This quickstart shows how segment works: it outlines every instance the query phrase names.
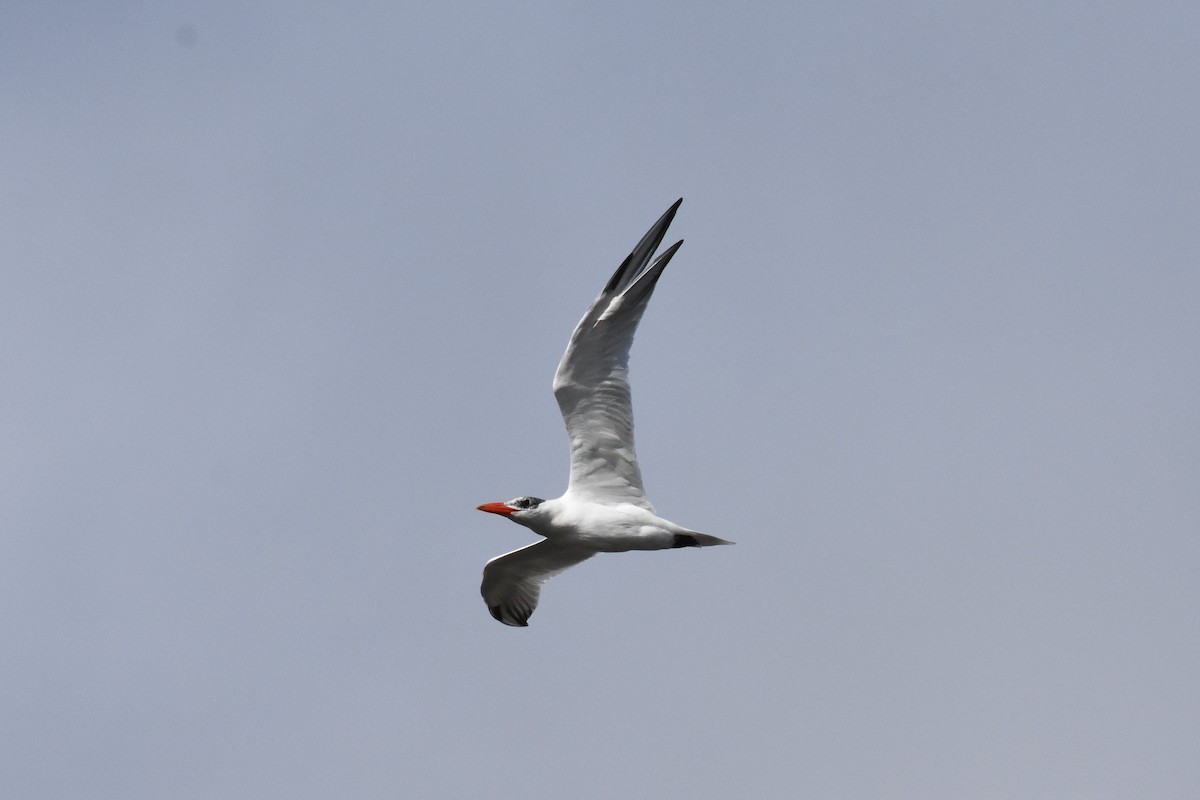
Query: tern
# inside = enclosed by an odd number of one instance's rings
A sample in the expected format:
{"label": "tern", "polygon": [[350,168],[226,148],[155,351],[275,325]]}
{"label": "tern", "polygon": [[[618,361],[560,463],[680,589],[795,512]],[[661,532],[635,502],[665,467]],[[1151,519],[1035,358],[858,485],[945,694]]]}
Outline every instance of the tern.
{"label": "tern", "polygon": [[568,489],[560,498],[549,500],[529,496],[477,506],[480,511],[502,515],[544,537],[541,541],[491,559],[484,567],[481,593],[493,618],[507,625],[524,628],[537,605],[543,582],[598,553],[725,545],[734,543],[684,527],[658,516],[646,497],[635,451],[628,360],[635,332],[661,274],[683,242],[677,242],[652,259],[682,201],[681,197],[660,217],[615,272],[575,328],[554,377],[553,388],[570,440],[570,471]]}

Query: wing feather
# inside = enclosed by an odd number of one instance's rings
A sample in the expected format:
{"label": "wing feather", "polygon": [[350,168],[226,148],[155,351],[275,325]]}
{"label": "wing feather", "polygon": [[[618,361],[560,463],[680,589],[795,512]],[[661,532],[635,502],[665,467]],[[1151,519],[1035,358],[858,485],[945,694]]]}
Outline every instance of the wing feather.
{"label": "wing feather", "polygon": [[682,201],[676,201],[644,236],[606,284],[575,329],[555,375],[553,389],[568,431],[571,456],[570,479],[567,493],[597,502],[615,503],[628,502],[653,511],[645,495],[634,443],[632,406],[628,374],[628,358],[634,335],[657,281],[682,242],[674,244],[650,263]]}
{"label": "wing feather", "polygon": [[549,540],[545,540],[493,558],[484,567],[481,593],[493,617],[506,625],[524,627],[537,606],[542,583],[564,570],[589,558],[595,551],[565,545]]}

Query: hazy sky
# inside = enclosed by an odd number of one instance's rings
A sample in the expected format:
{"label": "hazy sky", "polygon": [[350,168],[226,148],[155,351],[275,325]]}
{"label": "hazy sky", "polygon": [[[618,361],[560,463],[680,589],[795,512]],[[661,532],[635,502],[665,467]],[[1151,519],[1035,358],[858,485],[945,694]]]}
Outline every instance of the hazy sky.
{"label": "hazy sky", "polygon": [[[1184,3],[459,3],[9,2],[0,11],[0,410],[0,779],[9,798],[607,798],[1156,798],[1195,798],[1200,764],[1200,4]],[[525,494],[554,498],[565,488],[567,444],[549,383],[574,322],[643,232],[678,195],[686,199],[669,235],[687,240],[659,285],[632,352],[638,441],[649,497],[667,518],[739,542],[736,547],[597,557],[549,583],[528,630],[498,625],[477,594],[483,562],[535,537],[473,506]]]}

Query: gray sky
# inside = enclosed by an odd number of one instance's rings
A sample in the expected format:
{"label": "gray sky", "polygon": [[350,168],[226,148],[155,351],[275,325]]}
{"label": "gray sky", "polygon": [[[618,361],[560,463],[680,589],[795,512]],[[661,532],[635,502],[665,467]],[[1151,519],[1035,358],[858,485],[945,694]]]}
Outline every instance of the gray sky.
{"label": "gray sky", "polygon": [[[1031,798],[1192,798],[1200,779],[1200,424],[1200,8],[1194,3],[623,4],[179,3],[6,3],[0,14],[0,248],[5,266],[1,304],[0,768],[7,796],[27,798]],[[670,234],[688,240],[661,283],[634,346],[632,370],[642,465],[651,499],[668,518],[739,542],[735,548],[598,557],[550,583],[528,630],[497,625],[477,594],[485,559],[533,540],[528,531],[473,510],[477,503],[564,489],[567,444],[548,384],[572,325],[639,236],[679,194],[687,198]]]}

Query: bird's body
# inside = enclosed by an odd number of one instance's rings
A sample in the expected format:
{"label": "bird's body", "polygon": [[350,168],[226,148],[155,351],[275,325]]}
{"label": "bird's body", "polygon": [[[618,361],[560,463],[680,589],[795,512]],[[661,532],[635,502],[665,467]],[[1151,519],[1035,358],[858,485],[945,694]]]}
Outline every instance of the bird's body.
{"label": "bird's body", "polygon": [[545,501],[514,520],[534,530],[556,546],[585,548],[597,552],[623,552],[633,550],[657,550],[692,545],[691,538],[708,535],[684,528],[642,507],[628,503],[608,504],[577,500],[567,495],[561,498]]}
{"label": "bird's body", "polygon": [[554,378],[554,391],[567,428],[572,453],[568,492],[553,501],[530,497],[478,506],[480,510],[503,515],[543,536],[544,540],[490,560],[485,567],[481,592],[493,616],[507,625],[525,626],[536,605],[543,581],[597,553],[707,546],[732,542],[682,527],[658,516],[646,498],[634,446],[632,411],[628,374],[628,357],[634,334],[658,279],[682,241],[649,263],[682,200],[677,201],[651,228],[614,274],[575,329]]}

